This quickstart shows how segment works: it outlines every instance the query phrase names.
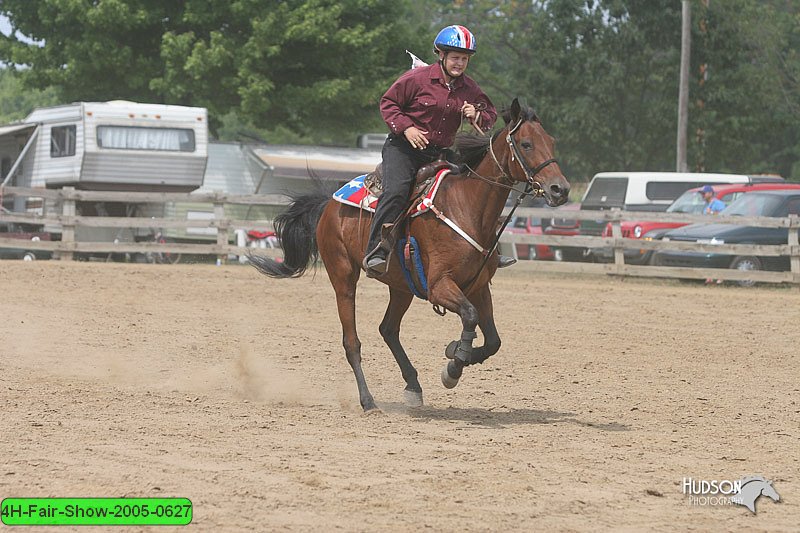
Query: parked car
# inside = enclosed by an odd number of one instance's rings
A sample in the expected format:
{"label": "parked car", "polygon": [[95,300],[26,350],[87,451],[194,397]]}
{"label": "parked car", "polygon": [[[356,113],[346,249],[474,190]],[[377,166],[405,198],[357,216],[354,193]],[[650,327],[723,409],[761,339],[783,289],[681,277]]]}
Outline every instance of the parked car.
{"label": "parked car", "polygon": [[50,259],[53,253],[49,251],[29,249],[25,245],[25,241],[48,241],[52,239],[50,233],[37,231],[31,231],[21,225],[13,223],[0,222],[0,238],[20,240],[20,244],[18,248],[0,248],[0,259],[21,259],[27,261],[32,261],[38,259]]}
{"label": "parked car", "polygon": [[[569,218],[569,212],[578,211],[581,207],[581,203],[571,203],[556,208],[556,212],[543,232],[546,235],[571,236],[578,235],[580,228],[580,221],[578,220]],[[585,248],[581,247],[571,247],[563,246],[551,246],[553,254],[553,258],[557,261],[582,261],[586,259]]]}
{"label": "parked car", "polygon": [[[669,240],[710,244],[741,244],[774,245],[787,244],[788,229],[755,227],[726,224],[693,224],[671,230],[664,235],[662,240]],[[790,267],[789,257],[785,256],[774,257],[753,255],[741,256],[704,252],[663,250],[657,253],[654,260],[655,264],[665,266],[711,268],[730,268],[742,270],[760,270],[787,271]],[[800,189],[751,192],[740,197],[724,210],[721,214],[726,216],[767,217],[783,217],[800,214]],[[752,285],[753,281],[744,281],[741,285]]]}
{"label": "parked car", "polygon": [[[543,219],[535,217],[522,217],[514,217],[509,223],[504,231],[505,233],[520,234],[543,235]],[[549,260],[553,259],[553,252],[549,246],[541,244],[515,243],[517,257],[522,259],[537,260]]]}
{"label": "parked car", "polygon": [[[742,184],[722,184],[712,185],[714,196],[728,205],[745,193],[769,190],[800,190],[800,184],[784,183],[744,183]],[[636,221],[624,221],[620,224],[622,237],[631,239],[658,240],[666,233],[672,229],[686,226],[686,223],[670,222]],[[684,193],[667,209],[668,213],[702,214],[705,204],[699,188],[692,188]],[[625,248],[624,255],[626,264],[644,265],[652,263],[654,255],[653,250]],[[593,248],[592,253],[595,259],[600,262],[613,262],[613,248],[609,247]],[[613,231],[609,222],[602,233],[602,237],[611,237]]]}
{"label": "parked car", "polygon": [[[582,210],[602,210],[617,208],[628,211],[650,211],[663,212],[682,194],[689,189],[709,184],[751,183],[774,182],[781,183],[785,180],[781,176],[701,173],[661,172],[606,172],[596,174],[591,181],[582,200]],[[607,223],[604,219],[581,221],[580,234],[600,237]],[[586,255],[591,259],[591,252],[587,250]]]}

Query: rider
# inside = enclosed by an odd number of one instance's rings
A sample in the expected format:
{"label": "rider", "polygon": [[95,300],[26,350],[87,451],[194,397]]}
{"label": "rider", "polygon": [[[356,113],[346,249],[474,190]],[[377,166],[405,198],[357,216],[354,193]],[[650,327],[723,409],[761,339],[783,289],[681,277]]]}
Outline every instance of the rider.
{"label": "rider", "polygon": [[[438,55],[439,61],[431,65],[410,70],[397,79],[383,96],[380,103],[381,115],[391,131],[382,151],[383,192],[379,199],[371,226],[366,256],[363,265],[368,275],[377,277],[386,271],[388,252],[381,240],[381,230],[384,225],[394,222],[406,206],[414,183],[417,169],[437,159],[442,151],[451,145],[464,118],[485,133],[494,125],[497,115],[494,106],[475,81],[465,75],[471,56],[476,52],[475,38],[465,26],[453,25],[441,29],[434,41],[434,53]],[[501,267],[512,263],[501,261]]]}

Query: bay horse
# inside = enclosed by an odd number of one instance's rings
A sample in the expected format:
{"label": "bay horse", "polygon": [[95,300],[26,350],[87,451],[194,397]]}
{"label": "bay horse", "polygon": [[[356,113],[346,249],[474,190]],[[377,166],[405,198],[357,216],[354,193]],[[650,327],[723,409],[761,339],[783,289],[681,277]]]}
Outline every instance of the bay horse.
{"label": "bay horse", "polygon": [[[499,350],[501,343],[493,318],[493,307],[489,284],[497,268],[498,256],[493,250],[500,215],[515,184],[527,184],[552,207],[567,202],[570,186],[554,157],[554,140],[544,129],[535,113],[514,99],[509,109],[504,112],[505,127],[490,138],[471,135],[469,142],[462,140],[467,172],[448,176],[441,183],[435,200],[447,217],[475,242],[471,244],[430,211],[409,220],[407,232],[417,241],[427,281],[427,298],[435,309],[443,308],[459,315],[463,324],[460,340],[451,342],[445,351],[449,361],[442,371],[442,383],[449,388],[456,386],[465,366],[481,363]],[[275,219],[275,228],[284,249],[284,260],[281,264],[268,258],[251,256],[250,263],[263,274],[276,278],[300,277],[318,257],[322,259],[335,292],[346,357],[355,375],[361,405],[365,413],[377,409],[367,385],[361,364],[361,345],[356,329],[355,296],[369,230],[369,219],[356,207],[339,203],[326,194],[313,193],[294,198],[288,209]],[[399,366],[406,384],[404,395],[408,406],[421,406],[423,402],[418,376],[400,341],[400,324],[414,297],[406,281],[395,252],[385,274],[377,279],[389,287],[389,302],[379,330]],[[472,347],[478,325],[485,339],[482,346]]]}

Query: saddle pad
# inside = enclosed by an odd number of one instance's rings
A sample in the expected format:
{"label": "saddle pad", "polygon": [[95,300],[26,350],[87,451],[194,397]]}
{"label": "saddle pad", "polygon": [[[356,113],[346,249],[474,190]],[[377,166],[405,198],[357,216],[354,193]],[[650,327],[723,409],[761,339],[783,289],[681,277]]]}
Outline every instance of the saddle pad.
{"label": "saddle pad", "polygon": [[[366,173],[353,179],[343,186],[332,195],[333,199],[341,203],[363,209],[370,212],[374,212],[377,205],[378,197],[371,195],[364,186],[364,181]],[[441,182],[445,175],[449,174],[449,169],[443,169],[437,173],[435,181],[428,190],[424,198],[415,208],[412,217],[422,214],[428,210],[430,204],[435,196]],[[429,202],[424,201],[429,198]]]}
{"label": "saddle pad", "polygon": [[364,186],[364,180],[367,174],[365,174],[352,179],[333,194],[333,199],[341,203],[364,209],[373,213],[377,204],[378,198],[370,194]]}

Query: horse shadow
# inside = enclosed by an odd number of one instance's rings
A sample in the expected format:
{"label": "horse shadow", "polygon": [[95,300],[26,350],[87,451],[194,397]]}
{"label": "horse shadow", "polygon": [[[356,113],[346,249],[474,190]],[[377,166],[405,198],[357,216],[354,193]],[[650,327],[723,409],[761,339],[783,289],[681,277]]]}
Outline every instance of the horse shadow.
{"label": "horse shadow", "polygon": [[413,419],[424,421],[458,421],[477,426],[500,429],[510,426],[564,423],[570,423],[583,427],[594,428],[603,431],[629,431],[631,427],[616,422],[602,423],[580,419],[576,413],[550,410],[540,410],[524,408],[514,408],[499,410],[492,408],[470,408],[425,406],[412,408],[400,402],[379,402],[380,409],[387,414],[404,414]]}

